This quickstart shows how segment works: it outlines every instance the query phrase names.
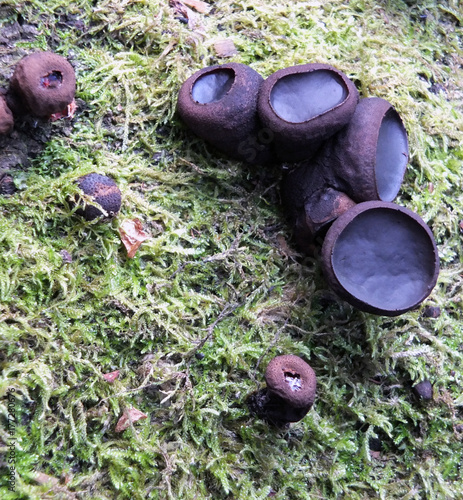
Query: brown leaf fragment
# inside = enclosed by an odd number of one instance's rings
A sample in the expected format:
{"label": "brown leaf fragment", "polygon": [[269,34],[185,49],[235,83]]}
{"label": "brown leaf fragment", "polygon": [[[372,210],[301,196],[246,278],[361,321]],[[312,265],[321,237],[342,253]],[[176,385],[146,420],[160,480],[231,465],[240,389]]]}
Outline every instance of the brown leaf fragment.
{"label": "brown leaf fragment", "polygon": [[103,374],[103,378],[109,383],[113,383],[118,377],[120,373],[119,369],[115,371],[109,373]]}
{"label": "brown leaf fragment", "polygon": [[196,11],[200,13],[204,13],[208,12],[209,8],[209,4],[205,2],[198,0],[182,0],[184,4],[196,10]]}
{"label": "brown leaf fragment", "polygon": [[202,17],[184,4],[186,3],[179,0],[170,0],[169,5],[174,9],[177,19],[182,22],[187,24],[189,29],[199,34],[200,35],[205,36],[205,29],[202,23]]}
{"label": "brown leaf fragment", "polygon": [[50,116],[50,121],[56,121],[65,118],[72,119],[74,116],[77,106],[74,98],[73,100],[70,104],[69,103],[65,109],[59,112],[55,113]]}
{"label": "brown leaf fragment", "polygon": [[34,476],[34,481],[41,485],[48,484],[51,486],[55,486],[59,484],[59,480],[57,478],[53,477],[41,472],[37,472]]}
{"label": "brown leaf fragment", "polygon": [[60,482],[57,478],[53,477],[41,472],[36,472],[33,477],[34,481],[40,485],[44,485],[49,489],[44,497],[40,498],[53,498],[65,500],[73,500],[77,498],[76,494],[68,489],[66,485],[70,482],[65,480],[64,482],[64,486],[60,486]]}
{"label": "brown leaf fragment", "polygon": [[143,231],[143,227],[139,219],[134,219],[132,220],[124,220],[119,228],[119,232],[123,243],[127,250],[128,257],[132,259],[135,255],[142,242],[151,237]]}
{"label": "brown leaf fragment", "polygon": [[238,52],[236,48],[232,39],[229,38],[225,39],[217,40],[213,45],[216,53],[218,57],[230,57],[236,55]]}
{"label": "brown leaf fragment", "polygon": [[130,423],[134,423],[142,419],[147,418],[147,415],[135,408],[130,408],[125,410],[123,414],[120,418],[115,428],[115,432],[120,433],[127,429],[130,425]]}
{"label": "brown leaf fragment", "polygon": [[188,14],[186,6],[179,0],[169,0],[169,4],[174,10],[176,15],[186,19],[188,19]]}

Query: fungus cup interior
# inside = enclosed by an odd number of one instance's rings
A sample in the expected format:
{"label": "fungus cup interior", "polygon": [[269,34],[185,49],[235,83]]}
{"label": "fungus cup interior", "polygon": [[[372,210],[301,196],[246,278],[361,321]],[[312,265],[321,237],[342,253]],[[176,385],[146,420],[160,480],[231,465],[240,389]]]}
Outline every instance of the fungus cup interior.
{"label": "fungus cup interior", "polygon": [[392,201],[396,196],[400,188],[408,161],[408,141],[406,132],[398,113],[393,109],[389,109],[382,120],[377,141],[375,173],[378,193],[380,199],[384,201]]}
{"label": "fungus cup interior", "polygon": [[413,307],[423,300],[430,292],[435,283],[436,269],[438,263],[433,240],[423,226],[415,219],[401,211],[385,208],[373,208],[360,213],[341,230],[335,241],[331,256],[331,264],[336,277],[343,288],[355,298],[373,307],[386,311],[406,310]]}
{"label": "fungus cup interior", "polygon": [[293,123],[302,123],[326,112],[340,104],[347,98],[348,90],[342,78],[333,71],[325,70],[316,70],[311,72],[286,75],[278,80],[273,87],[270,94],[270,102],[273,109],[278,116],[284,120]]}
{"label": "fungus cup interior", "polygon": [[292,391],[297,391],[301,390],[302,386],[302,381],[300,376],[298,373],[290,371],[285,371],[284,373],[284,377],[286,382]]}
{"label": "fungus cup interior", "polygon": [[63,76],[61,72],[57,71],[52,71],[46,75],[41,78],[41,85],[46,88],[55,88],[59,87],[62,83],[63,79]]}
{"label": "fungus cup interior", "polygon": [[232,69],[226,68],[220,68],[202,75],[194,82],[192,89],[192,96],[195,101],[200,104],[207,104],[219,101],[230,91],[235,79],[235,73]]}

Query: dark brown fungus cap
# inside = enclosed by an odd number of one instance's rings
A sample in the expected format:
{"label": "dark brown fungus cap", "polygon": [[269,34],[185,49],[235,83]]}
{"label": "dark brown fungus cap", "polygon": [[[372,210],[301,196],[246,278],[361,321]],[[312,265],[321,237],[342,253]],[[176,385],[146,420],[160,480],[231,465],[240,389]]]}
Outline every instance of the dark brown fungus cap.
{"label": "dark brown fungus cap", "polygon": [[439,271],[439,261],[437,248],[431,231],[421,218],[412,211],[389,202],[372,201],[358,204],[339,217],[328,230],[322,249],[322,265],[325,276],[330,287],[342,298],[361,310],[379,315],[396,316],[414,308],[422,302],[431,292],[436,283]]}
{"label": "dark brown fungus cap", "polygon": [[266,369],[265,376],[268,389],[274,394],[280,397],[293,408],[303,408],[308,410],[313,404],[316,391],[316,377],[312,368],[303,360],[299,357],[294,355],[281,355],[272,359]]}
{"label": "dark brown fungus cap", "polygon": [[386,201],[393,201],[400,188],[408,161],[409,153],[407,133],[400,117],[391,104],[386,100],[379,98],[366,98],[361,99],[349,124],[331,139],[323,148],[316,161],[323,165],[324,175],[330,185],[335,184],[338,189],[344,192],[356,202],[377,200]]}
{"label": "dark brown fungus cap", "polygon": [[267,387],[251,395],[248,400],[248,404],[252,413],[272,424],[281,427],[287,426],[287,424],[301,420],[307,413],[313,404],[316,392],[316,377],[312,368],[302,359],[294,355],[282,355],[274,358],[269,364],[266,370],[265,376]]}
{"label": "dark brown fungus cap", "polygon": [[301,161],[311,157],[326,139],[330,137],[347,124],[352,116],[359,99],[358,91],[352,81],[343,73],[330,65],[314,63],[290,67],[279,70],[268,77],[261,86],[258,102],[258,112],[263,125],[273,132],[275,140],[276,152],[280,160],[291,162]]}
{"label": "dark brown fungus cap", "polygon": [[12,102],[16,103],[16,107],[24,112],[28,112],[35,116],[46,118],[52,114],[63,111],[74,99],[76,88],[76,82],[74,70],[71,65],[65,58],[50,52],[37,52],[25,57],[18,63],[10,82],[10,92]]}
{"label": "dark brown fungus cap", "polygon": [[[96,203],[107,212],[108,217],[113,217],[119,212],[121,205],[121,194],[120,190],[112,178],[96,173],[92,173],[79,178],[77,182],[80,188],[92,203]],[[93,220],[105,214],[98,207],[85,202],[82,198],[76,202],[80,205],[84,205],[82,209],[76,211],[87,220]]]}
{"label": "dark brown fungus cap", "polygon": [[295,230],[295,238],[299,247],[304,250],[304,245],[310,242],[317,233],[356,203],[375,200],[392,201],[399,191],[408,161],[408,141],[406,131],[400,117],[389,102],[380,98],[368,98],[360,100],[350,123],[325,143],[315,157],[288,174],[283,181],[282,196],[289,218]]}
{"label": "dark brown fungus cap", "polygon": [[251,68],[241,63],[228,63],[223,65],[217,65],[204,68],[194,74],[184,82],[179,91],[177,110],[184,123],[198,136],[230,157],[250,163],[267,163],[271,160],[270,149],[271,138],[265,131],[261,130],[257,116],[257,95],[263,79],[258,73]]}
{"label": "dark brown fungus cap", "polygon": [[3,96],[0,95],[0,134],[3,135],[9,134],[12,130],[14,126],[14,121],[12,113],[5,100]]}

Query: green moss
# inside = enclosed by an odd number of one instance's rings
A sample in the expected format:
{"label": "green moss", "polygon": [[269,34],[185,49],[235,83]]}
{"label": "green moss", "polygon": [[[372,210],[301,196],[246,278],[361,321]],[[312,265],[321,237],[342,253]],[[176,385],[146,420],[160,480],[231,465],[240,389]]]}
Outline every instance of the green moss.
{"label": "green moss", "polygon": [[[67,497],[73,492],[83,498],[315,499],[327,498],[460,498],[461,484],[462,362],[462,245],[460,223],[463,211],[461,171],[463,129],[461,15],[457,1],[405,3],[401,1],[261,2],[223,0],[212,3],[209,15],[198,14],[197,31],[179,21],[167,2],[132,1],[72,2],[65,0],[17,2],[5,0],[2,27],[19,20],[37,26],[37,38],[13,42],[22,50],[48,49],[73,58],[77,75],[79,108],[67,135],[60,126],[25,171],[14,174],[21,191],[0,199],[0,419],[0,451],[7,452],[7,389],[15,388],[17,493],[11,493],[2,474],[1,498]],[[439,319],[424,318],[419,309],[394,319],[362,314],[344,303],[329,300],[317,260],[289,255],[290,234],[279,205],[280,170],[259,171],[221,157],[188,132],[175,115],[176,95],[183,80],[203,66],[224,62],[214,53],[213,42],[220,38],[232,38],[239,53],[231,59],[248,64],[265,76],[285,66],[318,61],[335,65],[352,77],[363,96],[381,96],[391,101],[404,119],[410,138],[411,161],[398,202],[420,213],[435,234],[443,267],[438,284],[426,303],[442,308]],[[280,432],[249,416],[245,398],[262,384],[266,364],[274,355],[285,353],[305,355],[318,374],[319,388],[315,405],[304,420]],[[76,178],[94,171],[115,177],[124,197],[119,217],[108,223],[83,221],[68,202],[77,191]],[[117,231],[123,219],[139,219],[151,236],[129,260]],[[149,415],[118,435],[114,427],[125,408],[135,407]],[[434,385],[434,401],[417,401],[410,386],[426,378]],[[61,480],[53,486],[36,483],[37,471]],[[105,383],[103,373],[121,370],[114,384]],[[370,451],[371,438],[382,441],[381,453]]]}

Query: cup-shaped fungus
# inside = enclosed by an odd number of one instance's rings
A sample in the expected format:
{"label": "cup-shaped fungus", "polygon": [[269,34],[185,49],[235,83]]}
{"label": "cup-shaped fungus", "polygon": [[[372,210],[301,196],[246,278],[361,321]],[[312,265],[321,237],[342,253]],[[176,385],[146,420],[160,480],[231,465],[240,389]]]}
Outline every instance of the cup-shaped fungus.
{"label": "cup-shaped fungus", "polygon": [[316,393],[316,377],[312,367],[299,357],[294,355],[281,355],[272,359],[266,369],[265,376],[267,387],[251,395],[248,401],[251,411],[259,417],[276,426],[283,427],[292,422],[296,422],[302,419],[312,407]]}
{"label": "cup-shaped fungus", "polygon": [[263,83],[259,92],[258,107],[259,116],[264,126],[271,130],[274,136],[276,153],[281,161],[295,162],[310,158],[318,150],[322,143],[346,125],[352,117],[359,99],[358,91],[352,81],[342,72],[327,64],[312,63],[281,69],[269,76]]}
{"label": "cup-shaped fungus", "polygon": [[12,113],[5,100],[4,97],[0,95],[0,135],[6,135],[12,131],[14,125],[14,121]]}
{"label": "cup-shaped fungus", "polygon": [[439,271],[439,260],[437,248],[431,230],[418,215],[408,209],[389,202],[371,201],[361,203],[352,208],[339,217],[328,230],[322,249],[322,267],[328,284],[339,296],[362,311],[389,316],[396,316],[416,307],[430,294],[436,283]]}
{"label": "cup-shaped fungus", "polygon": [[121,191],[113,179],[103,175],[95,173],[91,173],[77,179],[77,182],[85,197],[78,197],[75,203],[81,207],[76,212],[87,220],[93,220],[106,214],[95,204],[100,206],[106,213],[108,217],[113,217],[119,212],[121,205]]}
{"label": "cup-shaped fungus", "polygon": [[25,57],[17,64],[10,82],[9,98],[18,112],[29,113],[38,117],[47,118],[54,113],[63,112],[74,99],[76,88],[76,82],[74,69],[66,59],[56,54],[49,52],[36,52]]}
{"label": "cup-shaped fungus", "polygon": [[288,174],[284,181],[282,191],[284,201],[293,224],[299,246],[304,247],[304,240],[311,240],[316,233],[356,203],[375,200],[392,201],[396,196],[400,188],[408,161],[409,154],[407,133],[399,115],[389,102],[380,98],[366,98],[360,100],[348,125],[327,141],[313,159]]}
{"label": "cup-shaped fungus", "polygon": [[271,159],[269,147],[271,140],[260,128],[257,116],[257,98],[259,89],[263,79],[258,73],[248,66],[240,63],[230,63],[222,65],[217,65],[204,68],[194,74],[185,81],[180,88],[177,108],[180,116],[184,122],[194,133],[219,150],[232,158],[255,164],[260,163],[268,163]]}

